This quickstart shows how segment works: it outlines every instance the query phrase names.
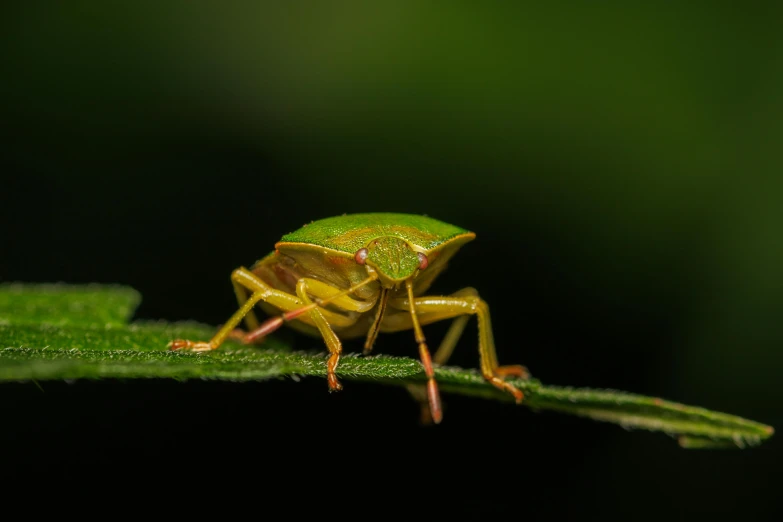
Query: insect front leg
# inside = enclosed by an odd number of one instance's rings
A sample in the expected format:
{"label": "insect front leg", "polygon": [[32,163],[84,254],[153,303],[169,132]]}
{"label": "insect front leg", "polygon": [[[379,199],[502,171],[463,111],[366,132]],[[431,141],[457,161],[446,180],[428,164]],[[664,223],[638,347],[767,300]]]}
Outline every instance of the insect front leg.
{"label": "insect front leg", "polygon": [[[310,295],[319,300],[329,299],[332,305],[342,310],[356,313],[351,320],[355,323],[361,313],[369,311],[375,304],[377,298],[367,301],[358,300],[345,295],[337,296],[342,290],[320,281],[309,278],[302,278],[297,283],[296,289],[297,295],[302,301],[308,304],[312,303]],[[336,370],[342,351],[342,344],[323,314],[321,307],[317,307],[309,312],[311,319],[322,335],[330,353],[327,363],[327,378],[330,391],[341,390],[342,386],[336,376]]]}
{"label": "insect front leg", "polygon": [[[433,362],[437,365],[444,365],[450,357],[464,330],[467,323],[471,316],[460,314],[453,321],[446,335],[432,358]],[[420,405],[420,420],[422,424],[431,424],[433,420],[429,405],[426,385],[410,384],[405,387],[411,395]],[[395,316],[389,316],[385,330],[409,329],[411,321],[410,316],[406,314],[399,314]],[[453,318],[454,312],[434,312],[423,314],[419,317],[421,324],[427,324]],[[452,298],[464,295],[478,295],[474,288],[466,288],[452,294]],[[394,324],[402,318],[401,324]]]}
{"label": "insect front leg", "polygon": [[[334,306],[339,309],[361,313],[370,310],[375,304],[375,300],[364,301],[355,299],[346,295],[336,296],[342,291],[338,288],[311,278],[299,278],[307,282],[308,294],[316,297],[317,303],[321,300],[331,298]],[[259,328],[259,322],[253,309],[244,317],[248,332],[239,329],[231,331],[228,337],[243,341],[247,340],[250,332]],[[238,304],[241,308],[251,294],[247,287],[239,282],[236,277],[231,277]],[[347,323],[339,317],[330,314],[331,324],[344,327]],[[253,275],[260,279],[260,275],[252,271]],[[281,308],[287,312],[290,308]],[[297,293],[297,297],[302,298]],[[262,283],[266,284],[261,278]],[[308,299],[307,304],[311,303]],[[328,314],[328,311],[323,311]]]}
{"label": "insect front leg", "polygon": [[[435,296],[414,298],[414,302],[422,324],[463,315],[477,315],[479,324],[479,348],[481,373],[486,380],[498,388],[512,394],[518,403],[524,399],[523,392],[503,379],[510,376],[528,378],[528,371],[521,365],[502,366],[498,365],[488,306],[473,289],[465,289],[452,296]],[[451,354],[465,326],[464,322],[454,322],[436,356],[439,361],[444,360]],[[384,330],[393,331],[406,328],[404,314],[395,314],[385,326]],[[390,301],[390,305],[401,310],[407,309],[409,305],[405,297]]]}
{"label": "insect front leg", "polygon": [[[207,351],[217,349],[234,330],[244,317],[252,312],[254,305],[260,301],[266,302],[284,311],[292,311],[302,307],[305,303],[298,297],[270,286],[256,275],[245,268],[240,268],[233,271],[231,278],[240,301],[245,298],[244,293],[240,293],[236,288],[247,289],[251,293],[231,317],[208,342],[203,342],[178,339],[168,344],[172,350]],[[349,326],[355,323],[355,319],[323,309],[323,314],[329,323],[336,326]],[[253,337],[254,331],[245,335],[241,340],[251,341],[259,336]],[[309,324],[313,324],[308,314],[299,319]]]}
{"label": "insect front leg", "polygon": [[[342,389],[342,385],[337,378],[335,373],[342,351],[342,346],[341,342],[317,306],[309,312],[310,318],[321,334],[327,346],[330,356],[327,362],[327,380],[330,391],[337,391]],[[296,288],[297,295],[304,303],[309,304],[312,302],[308,296],[307,279],[302,279],[298,281]]]}

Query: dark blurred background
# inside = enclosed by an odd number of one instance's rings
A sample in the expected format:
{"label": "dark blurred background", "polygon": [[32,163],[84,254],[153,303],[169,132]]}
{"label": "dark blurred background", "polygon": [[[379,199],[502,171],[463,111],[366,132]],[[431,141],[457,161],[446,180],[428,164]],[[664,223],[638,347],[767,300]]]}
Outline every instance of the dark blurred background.
{"label": "dark blurred background", "polygon": [[[611,3],[600,5],[328,2],[315,3],[83,2],[19,3],[4,9],[0,34],[1,281],[127,284],[144,294],[137,318],[222,323],[235,309],[229,273],[265,255],[280,236],[314,219],[353,212],[384,211],[423,213],[477,232],[434,289],[439,294],[474,285],[490,304],[501,363],[524,363],[544,383],[621,389],[673,399],[783,427],[783,352],[783,154],[783,44],[781,3],[694,2],[678,6]],[[397,509],[415,514],[422,498],[442,517],[530,519],[681,519],[696,514],[779,521],[779,497],[771,489],[783,451],[775,438],[758,448],[740,452],[684,451],[669,437],[473,399],[448,396],[445,422],[435,429],[419,427],[417,406],[399,389],[347,381],[344,393],[329,395],[321,379],[264,383],[84,382],[2,385],[6,441],[15,443],[28,468],[58,475],[51,463],[76,454],[149,475],[146,487],[213,480],[213,473],[240,483],[239,469],[250,474],[259,501],[335,489],[335,502],[315,505],[342,515],[355,502],[368,502],[367,517]],[[384,336],[376,348],[385,353],[416,356],[412,335]],[[474,322],[453,358],[457,365],[478,367]],[[283,332],[297,349],[322,350],[321,341]],[[447,325],[432,325],[426,332],[434,347]],[[305,508],[292,499],[292,513]]]}

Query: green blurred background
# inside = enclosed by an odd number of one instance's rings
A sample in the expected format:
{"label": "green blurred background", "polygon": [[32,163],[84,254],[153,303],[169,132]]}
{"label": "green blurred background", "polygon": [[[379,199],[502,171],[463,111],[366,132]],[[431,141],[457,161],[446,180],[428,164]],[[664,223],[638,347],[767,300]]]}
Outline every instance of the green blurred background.
{"label": "green blurred background", "polygon": [[[5,9],[0,33],[3,226],[0,280],[124,283],[144,293],[139,317],[221,323],[234,310],[229,271],[263,256],[280,236],[314,219],[350,212],[389,211],[424,213],[478,232],[435,289],[444,293],[475,286],[490,303],[502,363],[523,362],[546,383],[623,389],[696,404],[783,427],[783,238],[783,94],[783,8],[780,3],[695,2],[678,6],[613,2],[602,4],[356,2],[292,3],[99,2],[27,3]],[[494,506],[504,515],[517,501],[541,516],[573,516],[601,494],[600,516],[621,518],[646,500],[641,490],[672,488],[646,515],[653,519],[674,513],[743,513],[773,520],[774,498],[762,492],[775,475],[769,461],[782,456],[777,441],[743,453],[686,453],[667,440],[551,415],[543,416],[454,397],[439,435],[397,425],[416,423],[416,410],[402,392],[359,384],[335,401],[320,383],[246,386],[198,384],[200,397],[218,413],[221,396],[248,402],[272,389],[291,398],[290,404],[256,412],[258,423],[283,423],[291,433],[313,433],[321,423],[340,419],[342,435],[372,424],[391,448],[402,433],[413,447],[443,439],[441,451],[474,462],[481,454],[471,444],[489,440],[513,469],[518,457],[536,474],[581,492],[569,503],[540,483],[535,489],[520,476],[522,495],[501,479]],[[99,407],[84,398],[98,388],[129,408],[156,407],[136,397],[179,393],[193,415],[202,407],[178,385],[150,383],[59,388],[73,412]],[[5,390],[6,397],[24,396],[26,410],[51,413],[64,408],[21,387]],[[415,355],[411,337],[400,333],[378,345],[386,353]],[[477,366],[473,329],[454,358],[462,366]],[[320,348],[319,341],[290,337],[298,349]],[[304,407],[318,422],[289,414]],[[251,428],[244,424],[228,431],[236,438]],[[436,340],[446,330],[434,325],[427,335]],[[371,419],[357,419],[350,413],[360,407]],[[535,464],[525,452],[538,447]],[[476,478],[472,492],[487,484]],[[724,504],[707,503],[716,494]]]}

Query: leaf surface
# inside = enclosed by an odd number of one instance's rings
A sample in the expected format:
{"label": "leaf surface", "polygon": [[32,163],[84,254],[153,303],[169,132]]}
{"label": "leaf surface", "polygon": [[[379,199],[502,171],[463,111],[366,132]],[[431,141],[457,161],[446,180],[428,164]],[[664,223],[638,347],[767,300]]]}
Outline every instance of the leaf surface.
{"label": "leaf surface", "polygon": [[[261,346],[246,346],[228,341],[218,350],[206,353],[172,352],[165,347],[174,338],[209,339],[216,329],[196,323],[127,322],[140,300],[139,294],[130,288],[117,286],[25,285],[0,285],[0,381],[100,378],[148,378],[254,380],[296,376],[326,377],[325,352],[294,352],[272,335]],[[525,393],[524,405],[535,410],[550,410],[617,424],[623,427],[660,431],[677,438],[681,446],[687,448],[745,447],[760,443],[774,432],[771,427],[736,416],[650,397],[609,390],[545,386],[535,379],[517,380],[511,381]],[[424,383],[425,379],[420,363],[414,359],[381,355],[366,357],[348,354],[339,361],[338,376],[347,380],[378,380],[392,385],[407,386]],[[435,371],[442,392],[512,402],[512,398],[487,383],[476,370],[442,366]]]}

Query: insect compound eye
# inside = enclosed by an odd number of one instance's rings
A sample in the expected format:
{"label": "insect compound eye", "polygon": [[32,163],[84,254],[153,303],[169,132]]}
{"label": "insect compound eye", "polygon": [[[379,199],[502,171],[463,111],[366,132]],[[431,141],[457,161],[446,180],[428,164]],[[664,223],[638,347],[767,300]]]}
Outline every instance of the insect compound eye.
{"label": "insect compound eye", "polygon": [[360,248],[356,253],[354,257],[356,262],[361,265],[365,265],[366,259],[368,255],[368,249],[366,248]]}
{"label": "insect compound eye", "polygon": [[429,263],[428,259],[426,255],[420,252],[418,253],[419,263],[419,269],[423,270],[427,268]]}

